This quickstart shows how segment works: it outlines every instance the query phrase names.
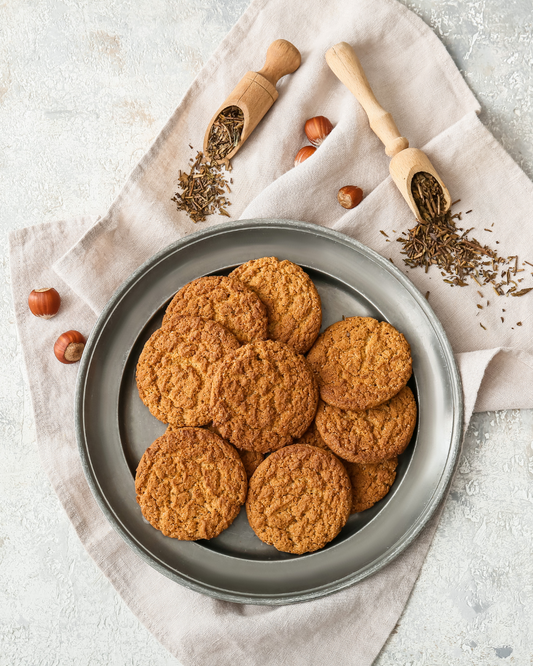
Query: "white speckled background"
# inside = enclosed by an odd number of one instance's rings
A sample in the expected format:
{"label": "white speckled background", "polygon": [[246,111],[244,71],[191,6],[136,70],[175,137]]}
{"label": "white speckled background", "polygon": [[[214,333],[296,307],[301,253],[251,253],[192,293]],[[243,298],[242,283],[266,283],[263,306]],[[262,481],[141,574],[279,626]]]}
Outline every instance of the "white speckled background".
{"label": "white speckled background", "polygon": [[[2,234],[0,335],[4,345],[0,388],[0,666],[179,665],[138,622],[81,547],[40,466],[11,304],[6,237],[9,230],[44,221],[104,212],[201,67],[247,6],[246,0],[84,0],[19,0],[0,3],[0,222]],[[466,440],[460,467],[434,541],[406,611],[375,664],[379,666],[412,666],[533,664],[533,411],[512,411],[475,415]],[[409,0],[404,3],[430,24],[441,38],[483,106],[482,119],[531,178],[533,175],[533,21],[531,0]],[[493,187],[505,187],[504,175]],[[354,663],[348,653],[345,665]]]}

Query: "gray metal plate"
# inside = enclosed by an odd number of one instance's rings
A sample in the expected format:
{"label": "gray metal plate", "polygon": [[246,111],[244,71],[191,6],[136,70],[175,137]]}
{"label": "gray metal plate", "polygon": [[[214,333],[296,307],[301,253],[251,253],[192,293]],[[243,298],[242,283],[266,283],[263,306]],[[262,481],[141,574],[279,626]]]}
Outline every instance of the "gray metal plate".
{"label": "gray metal plate", "polygon": [[[317,598],[343,588],[379,570],[401,552],[421,530],[441,500],[457,459],[462,429],[462,392],[453,354],[443,330],[427,302],[403,274],[380,255],[344,235],[311,224],[280,220],[250,220],[221,225],[187,236],[151,258],[118,289],[98,319],[82,358],[76,394],[76,426],[80,453],[87,480],[99,504],[114,528],[143,559],[168,577],[188,587],[217,598],[243,603],[286,604]],[[324,328],[346,316],[371,316],[388,321],[406,335],[413,353],[413,378],[410,382],[418,401],[419,417],[413,440],[400,459],[396,481],[388,496],[364,513],[352,515],[338,537],[319,552],[298,556],[281,553],[261,542],[249,527],[244,508],[232,526],[212,541],[184,542],[165,537],[145,521],[135,500],[134,473],[144,450],[165,431],[165,425],[155,419],[140,401],[135,384],[135,364],[146,340],[159,325],[167,302],[182,285],[204,274],[225,274],[244,261],[264,256],[275,256],[295,262],[308,271],[322,298]]]}

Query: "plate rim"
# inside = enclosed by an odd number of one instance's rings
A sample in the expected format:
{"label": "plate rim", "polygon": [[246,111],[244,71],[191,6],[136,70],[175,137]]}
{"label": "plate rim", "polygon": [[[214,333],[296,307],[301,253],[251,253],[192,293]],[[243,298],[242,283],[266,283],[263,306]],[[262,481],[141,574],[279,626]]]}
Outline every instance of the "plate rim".
{"label": "plate rim", "polygon": [[[464,406],[461,379],[452,348],[441,323],[425,298],[413,283],[396,266],[374,250],[347,235],[332,229],[303,221],[268,218],[256,218],[230,222],[226,222],[193,232],[173,242],[150,257],[129,275],[116,289],[100,313],[90,333],[77,375],[75,397],[75,426],[78,449],[85,477],[98,505],[113,528],[134,552],[153,568],[180,585],[217,599],[236,603],[273,606],[299,603],[326,596],[351,586],[385,567],[411,545],[435,513],[444,497],[457,467],[462,440],[464,416]],[[440,479],[424,509],[402,538],[390,549],[365,567],[344,578],[309,591],[294,593],[277,593],[273,595],[255,594],[249,597],[245,593],[222,591],[207,584],[194,581],[184,575],[171,570],[130,535],[113,511],[99,484],[86,446],[83,411],[85,382],[94,350],[109,318],[124,296],[132,289],[148,270],[153,268],[172,253],[205,238],[261,226],[269,228],[290,229],[328,238],[357,249],[394,276],[416,301],[430,321],[438,338],[449,369],[453,401],[452,431],[445,465]]]}

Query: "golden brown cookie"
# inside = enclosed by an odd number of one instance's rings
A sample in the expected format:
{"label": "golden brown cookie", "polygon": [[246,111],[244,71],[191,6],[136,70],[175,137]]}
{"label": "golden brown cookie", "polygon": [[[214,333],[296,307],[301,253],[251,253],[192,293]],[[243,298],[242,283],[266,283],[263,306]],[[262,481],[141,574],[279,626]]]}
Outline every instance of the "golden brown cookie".
{"label": "golden brown cookie", "polygon": [[263,454],[256,451],[249,451],[241,449],[236,449],[240,457],[246,471],[247,477],[249,480],[257,468],[263,461],[265,457]]}
{"label": "golden brown cookie", "polygon": [[157,529],[167,536],[183,540],[211,539],[217,536],[233,522],[245,501],[247,490],[246,472],[238,454],[233,447],[215,434],[199,428],[169,429],[145,451],[137,468],[135,484],[137,499],[144,517]]}
{"label": "golden brown cookie", "polygon": [[344,464],[350,478],[352,485],[352,498],[351,513],[361,512],[371,507],[388,494],[396,476],[396,470],[398,463],[398,457],[376,463],[361,464],[346,462]]}
{"label": "golden brown cookie", "polygon": [[327,403],[341,409],[364,410],[379,405],[398,393],[407,382],[412,372],[412,363],[410,347],[405,337],[389,324],[369,317],[352,317],[329,326],[321,335],[308,354],[307,359],[317,376],[321,397]]}
{"label": "golden brown cookie", "polygon": [[411,389],[406,386],[394,397],[377,407],[362,411],[342,410],[320,401],[316,417],[316,423],[321,436],[332,451],[340,457],[351,462],[360,463],[377,462],[395,457],[404,451],[411,439],[415,426],[417,414],[416,403]]}
{"label": "golden brown cookie", "polygon": [[[259,465],[264,459],[265,456],[260,452],[247,450],[236,448],[237,451],[245,468],[248,480],[249,480]],[[220,431],[216,427],[212,425],[207,426],[207,430],[221,436]]]}
{"label": "golden brown cookie", "polygon": [[312,281],[302,268],[287,260],[280,261],[274,257],[266,257],[249,261],[231,272],[230,277],[236,278],[256,292],[267,308],[268,318],[268,335],[270,339],[286,343],[299,353],[305,353],[312,345],[319,333],[322,317],[320,297]]}
{"label": "golden brown cookie", "polygon": [[246,508],[249,523],[256,534],[262,541],[273,546],[280,551],[298,554],[317,551],[337,536],[349,517],[352,500],[351,484],[345,468],[335,456],[319,448],[299,444],[286,447],[268,456],[258,468],[250,480]]}
{"label": "golden brown cookie", "polygon": [[172,314],[196,316],[216,321],[232,332],[241,343],[247,343],[253,340],[262,340],[267,338],[267,316],[266,307],[257,294],[241,282],[230,277],[222,276],[208,276],[199,278],[187,284],[178,291],[168,306],[163,321],[164,326]]}
{"label": "golden brown cookie", "polygon": [[331,452],[331,449],[327,445],[321,436],[316,425],[316,421],[313,421],[305,433],[298,439],[293,443],[298,444],[303,444],[320,448]]}
{"label": "golden brown cookie", "polygon": [[154,416],[159,420],[177,427],[205,425],[211,421],[209,404],[213,373],[219,361],[227,354],[238,349],[240,345],[235,336],[217,322],[196,317],[174,315],[168,319],[166,325],[154,333],[146,343],[138,361],[136,377],[140,398]]}
{"label": "golden brown cookie", "polygon": [[292,349],[281,343],[268,340],[247,344],[224,358],[218,367],[213,380],[211,399],[211,411],[214,427],[237,448],[264,452],[276,450],[291,443],[303,434],[313,420],[318,402],[318,390],[313,374],[304,357],[295,353]]}

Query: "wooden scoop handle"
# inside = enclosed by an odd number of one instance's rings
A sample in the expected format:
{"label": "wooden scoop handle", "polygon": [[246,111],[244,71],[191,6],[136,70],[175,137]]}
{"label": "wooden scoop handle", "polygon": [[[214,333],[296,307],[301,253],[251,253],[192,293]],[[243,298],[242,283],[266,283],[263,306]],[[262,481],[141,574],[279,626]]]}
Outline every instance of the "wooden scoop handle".
{"label": "wooden scoop handle", "polygon": [[385,152],[390,158],[409,146],[408,140],[401,136],[390,113],[386,112],[377,101],[367,79],[360,62],[352,47],[344,41],[328,49],[325,55],[326,60],[330,68],[345,86],[349,89],[359,102],[367,114],[371,128],[385,146]]}
{"label": "wooden scoop handle", "polygon": [[267,51],[265,65],[258,73],[266,79],[275,87],[280,78],[295,71],[301,65],[301,55],[297,48],[291,43],[282,39],[278,39],[271,44]]}

